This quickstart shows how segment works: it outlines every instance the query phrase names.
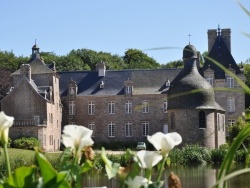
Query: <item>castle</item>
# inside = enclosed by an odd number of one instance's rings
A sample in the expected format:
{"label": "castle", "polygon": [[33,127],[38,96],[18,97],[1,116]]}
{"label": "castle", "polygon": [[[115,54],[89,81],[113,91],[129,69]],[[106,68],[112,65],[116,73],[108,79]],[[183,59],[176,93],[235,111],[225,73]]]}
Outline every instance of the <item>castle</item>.
{"label": "castle", "polygon": [[[10,137],[14,139],[24,136],[33,136],[39,139],[44,149],[48,151],[55,151],[59,149],[60,143],[61,128],[68,124],[75,124],[87,127],[93,130],[93,139],[96,143],[129,142],[146,141],[146,136],[160,131],[165,133],[176,131],[182,135],[184,144],[197,143],[212,148],[217,148],[225,142],[226,126],[233,124],[245,109],[245,92],[235,80],[235,75],[243,81],[245,80],[243,72],[236,63],[231,54],[231,29],[208,30],[208,54],[209,58],[205,60],[204,66],[200,68],[199,55],[194,46],[188,44],[183,50],[184,69],[127,70],[106,70],[104,61],[97,63],[95,71],[78,71],[56,72],[55,65],[47,66],[41,58],[38,45],[33,45],[31,59],[18,70],[12,74],[12,86],[7,96],[1,100],[2,110],[8,115],[16,117],[14,124],[10,131]],[[220,68],[214,61],[219,63],[234,74]]]}

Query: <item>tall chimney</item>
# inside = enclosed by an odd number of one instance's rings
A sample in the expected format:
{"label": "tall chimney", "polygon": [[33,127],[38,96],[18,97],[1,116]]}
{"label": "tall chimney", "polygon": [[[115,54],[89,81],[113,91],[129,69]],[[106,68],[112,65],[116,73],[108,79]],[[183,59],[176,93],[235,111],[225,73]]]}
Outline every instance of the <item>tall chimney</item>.
{"label": "tall chimney", "polygon": [[22,75],[26,77],[30,82],[31,80],[31,68],[29,64],[22,64],[20,68],[20,75]]}
{"label": "tall chimney", "polygon": [[225,29],[221,29],[221,35],[224,41],[230,52],[231,54],[231,29],[227,29],[229,28]]}
{"label": "tall chimney", "polygon": [[215,29],[211,29],[207,31],[208,35],[208,53],[209,53],[214,44],[215,41],[217,37],[217,30]]}

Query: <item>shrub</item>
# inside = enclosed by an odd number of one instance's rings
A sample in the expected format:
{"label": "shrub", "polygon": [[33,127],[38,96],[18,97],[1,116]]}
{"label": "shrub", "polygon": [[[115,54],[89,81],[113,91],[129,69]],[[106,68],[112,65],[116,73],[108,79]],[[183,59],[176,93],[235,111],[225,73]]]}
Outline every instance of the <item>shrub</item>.
{"label": "shrub", "polygon": [[176,149],[171,150],[169,154],[170,161],[170,165],[175,165],[182,164],[183,162],[183,156],[182,151],[178,148],[174,148]]}
{"label": "shrub", "polygon": [[211,155],[208,149],[203,147],[201,147],[197,145],[187,145],[182,149],[183,155],[183,164],[190,165],[197,165],[204,164],[211,161]]}
{"label": "shrub", "polygon": [[29,150],[33,150],[35,146],[36,147],[40,147],[40,143],[36,138],[32,137],[26,138],[28,137],[22,137],[22,138],[14,140],[13,145],[14,148],[25,149]]}

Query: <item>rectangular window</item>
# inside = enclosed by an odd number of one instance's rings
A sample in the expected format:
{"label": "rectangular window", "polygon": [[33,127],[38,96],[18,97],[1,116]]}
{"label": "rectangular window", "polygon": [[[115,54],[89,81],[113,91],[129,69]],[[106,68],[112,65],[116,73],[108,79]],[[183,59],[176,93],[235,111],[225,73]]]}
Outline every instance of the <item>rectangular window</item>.
{"label": "rectangular window", "polygon": [[108,105],[108,113],[111,114],[115,114],[115,102],[109,102]]}
{"label": "rectangular window", "polygon": [[70,95],[74,95],[75,93],[75,88],[74,87],[70,87],[69,89],[69,93]]}
{"label": "rectangular window", "polygon": [[167,101],[164,101],[163,106],[163,112],[166,113],[167,113]]}
{"label": "rectangular window", "polygon": [[147,101],[142,101],[142,113],[149,113],[149,102]]}
{"label": "rectangular window", "polygon": [[206,80],[213,86],[213,76],[209,76],[205,78],[207,79]]}
{"label": "rectangular window", "polygon": [[114,122],[109,122],[108,127],[108,136],[111,137],[115,137],[115,126]]}
{"label": "rectangular window", "polygon": [[142,121],[142,135],[145,136],[149,135],[149,122],[148,121],[144,121],[143,123]]}
{"label": "rectangular window", "polygon": [[89,122],[88,124],[88,128],[91,130],[93,130],[92,137],[96,136],[95,135],[95,123],[93,122]]}
{"label": "rectangular window", "polygon": [[75,107],[75,101],[69,101],[69,115],[75,115],[76,112]]}
{"label": "rectangular window", "polygon": [[126,101],[125,106],[125,113],[127,114],[131,114],[132,112],[132,101]]}
{"label": "rectangular window", "polygon": [[228,126],[231,126],[235,124],[235,120],[233,119],[228,119]]}
{"label": "rectangular window", "polygon": [[39,125],[40,121],[40,116],[34,116],[35,125]]}
{"label": "rectangular window", "polygon": [[88,105],[88,114],[90,115],[94,115],[95,113],[95,103],[93,102],[89,102]]}
{"label": "rectangular window", "polygon": [[228,97],[227,100],[227,111],[230,112],[234,112],[235,110],[235,97]]}
{"label": "rectangular window", "polygon": [[131,137],[132,135],[132,122],[126,122],[125,125],[125,133],[126,137]]}
{"label": "rectangular window", "polygon": [[125,86],[125,94],[132,94],[132,86]]}
{"label": "rectangular window", "polygon": [[227,76],[226,79],[226,84],[228,88],[233,88],[234,86],[234,78],[231,76]]}

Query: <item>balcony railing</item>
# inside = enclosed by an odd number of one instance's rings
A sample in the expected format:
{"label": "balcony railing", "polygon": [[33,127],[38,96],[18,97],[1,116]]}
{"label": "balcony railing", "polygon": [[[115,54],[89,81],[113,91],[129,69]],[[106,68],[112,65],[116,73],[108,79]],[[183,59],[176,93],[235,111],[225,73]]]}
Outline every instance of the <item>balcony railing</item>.
{"label": "balcony railing", "polygon": [[14,122],[13,126],[47,126],[47,121],[45,121],[47,120],[43,121],[43,124],[39,124],[38,121],[31,119],[25,119],[23,120],[14,120]]}

